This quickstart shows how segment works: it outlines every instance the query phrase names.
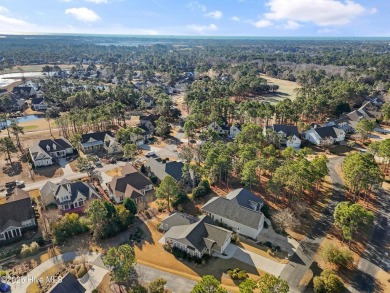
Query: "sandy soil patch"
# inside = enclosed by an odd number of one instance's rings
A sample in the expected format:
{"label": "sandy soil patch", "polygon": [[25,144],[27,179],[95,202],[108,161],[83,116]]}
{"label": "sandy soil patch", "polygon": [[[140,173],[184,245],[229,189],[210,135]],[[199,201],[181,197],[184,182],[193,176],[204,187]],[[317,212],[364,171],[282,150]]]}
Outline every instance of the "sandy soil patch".
{"label": "sandy soil patch", "polygon": [[107,171],[104,173],[112,177],[117,176],[121,176],[121,172],[122,168],[121,167],[108,171]]}

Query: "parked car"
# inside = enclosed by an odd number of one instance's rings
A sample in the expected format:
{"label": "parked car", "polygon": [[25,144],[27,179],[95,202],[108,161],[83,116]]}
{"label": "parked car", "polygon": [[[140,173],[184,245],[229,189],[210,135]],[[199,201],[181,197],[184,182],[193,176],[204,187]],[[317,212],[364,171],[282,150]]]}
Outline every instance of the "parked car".
{"label": "parked car", "polygon": [[155,151],[150,151],[148,152],[147,152],[145,156],[148,158],[157,154],[156,153]]}
{"label": "parked car", "polygon": [[10,292],[11,288],[9,284],[4,283],[0,281],[0,292],[5,293]]}
{"label": "parked car", "polygon": [[18,188],[23,187],[25,186],[25,182],[20,180],[16,180],[16,187],[20,187]]}

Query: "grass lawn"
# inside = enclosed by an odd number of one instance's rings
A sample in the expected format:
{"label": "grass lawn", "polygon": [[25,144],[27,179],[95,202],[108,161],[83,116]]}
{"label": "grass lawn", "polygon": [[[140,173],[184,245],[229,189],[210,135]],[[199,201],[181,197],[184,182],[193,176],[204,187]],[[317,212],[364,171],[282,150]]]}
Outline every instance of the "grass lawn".
{"label": "grass lawn", "polygon": [[280,79],[274,78],[263,74],[262,73],[260,77],[266,79],[269,85],[275,84],[279,86],[279,88],[277,92],[266,95],[264,96],[272,98],[278,101],[286,98],[290,98],[291,100],[295,99],[297,95],[295,91],[296,88],[299,88],[299,85],[295,82]]}
{"label": "grass lawn", "polygon": [[[134,246],[137,262],[153,267],[197,281],[203,276],[209,274],[214,275],[217,279],[223,283],[227,280],[221,276],[229,269],[239,268],[247,271],[250,277],[257,279],[265,272],[259,270],[252,266],[234,259],[224,259],[214,258],[210,259],[206,265],[200,266],[196,266],[192,263],[185,261],[181,261],[176,258],[170,253],[165,251],[162,245],[158,241],[163,235],[156,229],[157,221],[152,221],[147,223],[143,228],[146,239],[142,245],[136,245]],[[225,285],[229,285],[230,280],[229,279]]]}
{"label": "grass lawn", "polygon": [[37,125],[27,125],[29,126],[24,126],[23,129],[24,131],[28,131],[37,129],[39,126]]}
{"label": "grass lawn", "polygon": [[[34,293],[41,292],[43,288],[47,287],[48,289],[52,287],[54,283],[45,282],[47,277],[49,278],[56,275],[58,273],[64,271],[66,267],[65,264],[59,264],[52,267],[48,270],[38,277],[38,279],[42,278],[43,282],[41,284],[41,289],[38,284],[38,283],[35,282],[28,286],[27,291],[27,293]],[[45,293],[48,290],[44,290]]]}

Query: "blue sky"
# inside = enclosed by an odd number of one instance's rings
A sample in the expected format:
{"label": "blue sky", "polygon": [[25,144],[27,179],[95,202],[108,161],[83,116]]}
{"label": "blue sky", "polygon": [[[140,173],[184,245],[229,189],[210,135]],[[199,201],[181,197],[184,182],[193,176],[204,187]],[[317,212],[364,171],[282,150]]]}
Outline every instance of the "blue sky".
{"label": "blue sky", "polygon": [[0,33],[84,33],[107,34],[184,35],[243,36],[390,36],[390,0],[233,0],[201,0],[197,1],[183,0],[0,0]]}

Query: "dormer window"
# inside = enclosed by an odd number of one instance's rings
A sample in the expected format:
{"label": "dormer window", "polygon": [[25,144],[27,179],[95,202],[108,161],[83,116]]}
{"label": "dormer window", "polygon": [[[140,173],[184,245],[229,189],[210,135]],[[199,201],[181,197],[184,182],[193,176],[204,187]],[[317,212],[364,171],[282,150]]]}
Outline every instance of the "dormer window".
{"label": "dormer window", "polygon": [[46,147],[47,151],[50,151],[50,146],[48,144]]}
{"label": "dormer window", "polygon": [[249,201],[250,205],[254,211],[258,211],[258,208],[259,204],[258,203],[253,201]]}

